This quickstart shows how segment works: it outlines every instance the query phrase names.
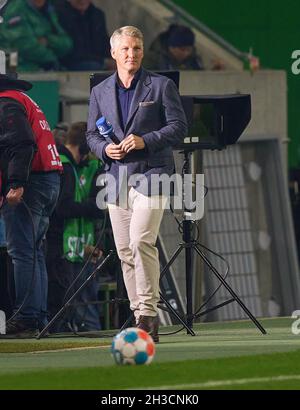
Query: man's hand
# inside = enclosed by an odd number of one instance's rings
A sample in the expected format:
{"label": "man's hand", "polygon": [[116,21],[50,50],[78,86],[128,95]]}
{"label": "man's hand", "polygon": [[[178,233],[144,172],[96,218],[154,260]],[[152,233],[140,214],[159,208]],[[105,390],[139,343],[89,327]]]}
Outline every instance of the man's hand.
{"label": "man's hand", "polygon": [[18,187],[20,188],[13,189],[11,188],[6,196],[6,199],[9,205],[17,205],[21,200],[24,193],[24,188],[22,187]]}
{"label": "man's hand", "polygon": [[125,138],[118,146],[125,152],[128,153],[133,150],[140,150],[145,148],[145,143],[143,139],[143,138],[133,134],[131,134]]}
{"label": "man's hand", "polygon": [[[87,260],[88,258],[92,258],[90,259],[92,263],[97,263],[103,255],[104,253],[102,250],[91,245],[85,245],[84,248],[84,260]],[[92,253],[92,257],[91,255]]]}
{"label": "man's hand", "polygon": [[117,145],[112,143],[112,144],[107,145],[105,149],[106,155],[110,158],[114,160],[120,160],[124,158],[126,154],[126,152],[124,152],[120,146],[122,144]]}

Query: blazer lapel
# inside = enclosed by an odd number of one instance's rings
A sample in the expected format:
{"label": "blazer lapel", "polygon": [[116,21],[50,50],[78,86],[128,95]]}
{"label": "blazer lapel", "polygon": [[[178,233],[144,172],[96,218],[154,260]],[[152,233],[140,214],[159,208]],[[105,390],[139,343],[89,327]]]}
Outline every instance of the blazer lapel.
{"label": "blazer lapel", "polygon": [[110,80],[106,87],[105,92],[106,96],[105,97],[107,103],[105,107],[109,107],[109,117],[107,117],[107,120],[113,125],[114,131],[117,137],[119,136],[123,136],[123,130],[121,129],[118,108],[116,90],[116,74],[112,75]]}
{"label": "blazer lapel", "polygon": [[125,136],[128,129],[139,106],[139,103],[145,100],[151,89],[151,79],[147,72],[148,71],[146,71],[142,69],[141,77],[137,84],[133,98],[131,103],[127,121],[125,128]]}

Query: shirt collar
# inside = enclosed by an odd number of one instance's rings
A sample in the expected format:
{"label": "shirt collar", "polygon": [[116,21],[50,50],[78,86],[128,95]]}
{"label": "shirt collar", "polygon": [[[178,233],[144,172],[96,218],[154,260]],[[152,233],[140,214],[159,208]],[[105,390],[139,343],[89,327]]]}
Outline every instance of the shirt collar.
{"label": "shirt collar", "polygon": [[138,81],[141,75],[141,73],[142,69],[140,68],[135,74],[133,79],[132,80],[129,88],[124,87],[117,73],[116,79],[116,83],[119,88],[125,90],[131,90],[135,88]]}

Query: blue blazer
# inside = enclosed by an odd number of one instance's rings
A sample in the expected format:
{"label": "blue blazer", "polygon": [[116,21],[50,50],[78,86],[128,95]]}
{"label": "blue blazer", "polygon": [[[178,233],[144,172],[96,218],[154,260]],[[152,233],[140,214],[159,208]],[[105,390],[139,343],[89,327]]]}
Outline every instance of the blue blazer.
{"label": "blue blazer", "polygon": [[[135,188],[146,195],[150,195],[150,179],[152,174],[164,174],[171,175],[174,171],[174,161],[172,148],[183,140],[188,131],[187,122],[178,91],[174,82],[166,77],[148,71],[142,68],[141,75],[137,84],[130,108],[127,122],[123,131],[120,125],[118,110],[116,87],[117,74],[115,73],[92,89],[90,99],[87,136],[87,142],[92,152],[105,163],[105,172],[114,177],[117,184],[117,191],[120,190],[121,183],[119,173],[120,167],[126,167],[126,172],[129,177],[135,174],[143,174],[149,183],[146,192],[144,184],[137,184]],[[144,140],[146,148],[142,150],[137,150],[128,154],[120,161],[108,159],[104,151],[109,142],[101,136],[96,126],[96,122],[101,116],[105,116],[108,121],[112,124],[115,134],[120,141],[130,134],[141,136]],[[108,196],[108,202],[113,202],[116,198],[113,191],[115,189],[108,184],[107,188]],[[162,192],[151,192],[157,194]]]}

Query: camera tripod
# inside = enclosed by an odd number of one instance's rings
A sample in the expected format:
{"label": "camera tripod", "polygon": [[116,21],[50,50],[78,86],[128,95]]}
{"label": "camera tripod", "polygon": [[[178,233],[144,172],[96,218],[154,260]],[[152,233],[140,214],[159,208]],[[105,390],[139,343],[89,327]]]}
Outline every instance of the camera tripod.
{"label": "camera tripod", "polygon": [[[223,277],[212,264],[201,249],[198,241],[192,238],[191,234],[192,230],[192,220],[186,218],[182,223],[182,241],[161,272],[160,279],[164,276],[170,267],[182,251],[185,250],[185,268],[186,290],[186,316],[184,321],[181,317],[179,322],[182,323],[186,329],[188,333],[194,336],[195,334],[192,328],[194,319],[207,313],[222,307],[232,302],[236,301],[246,314],[252,321],[262,334],[266,334],[266,331],[263,327],[242,301]],[[216,306],[199,313],[199,310],[193,314],[193,285],[192,262],[192,257],[194,251],[200,257],[204,263],[217,278],[230,294],[232,298]],[[183,170],[183,175],[187,174],[190,170],[190,157],[191,151],[187,150],[183,151],[185,159]],[[170,305],[165,303],[171,314],[174,314],[174,309]],[[163,302],[166,302],[162,295],[160,294]],[[177,319],[179,315],[175,311]]]}

